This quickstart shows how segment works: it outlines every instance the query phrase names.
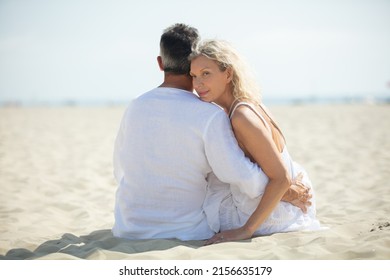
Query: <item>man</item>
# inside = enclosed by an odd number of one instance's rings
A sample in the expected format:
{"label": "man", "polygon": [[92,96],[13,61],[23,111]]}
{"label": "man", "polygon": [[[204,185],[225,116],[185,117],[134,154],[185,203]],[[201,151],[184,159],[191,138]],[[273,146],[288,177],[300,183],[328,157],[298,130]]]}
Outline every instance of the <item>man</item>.
{"label": "man", "polygon": [[193,91],[192,80],[189,74],[190,64],[188,57],[194,44],[198,43],[199,35],[196,29],[183,24],[176,24],[164,30],[160,42],[160,55],[157,59],[161,70],[164,71],[164,81],[160,86],[140,96],[131,102],[123,117],[115,144],[114,159],[114,171],[118,186],[116,195],[114,236],[132,239],[167,238],[175,238],[183,240],[202,240],[210,238],[215,233],[208,224],[202,207],[206,193],[208,178],[216,176],[222,182],[235,184],[243,188],[256,184],[263,184],[268,180],[263,173],[259,171],[259,167],[244,156],[235,139],[226,113],[216,105],[200,101]]}

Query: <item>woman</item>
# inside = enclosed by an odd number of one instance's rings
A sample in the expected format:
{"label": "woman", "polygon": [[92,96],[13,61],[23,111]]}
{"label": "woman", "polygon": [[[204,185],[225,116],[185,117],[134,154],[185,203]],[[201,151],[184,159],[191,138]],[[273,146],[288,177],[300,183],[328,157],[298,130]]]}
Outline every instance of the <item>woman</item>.
{"label": "woman", "polygon": [[304,174],[302,182],[306,185],[311,185],[306,173],[297,163],[293,162],[287,150],[284,136],[268,111],[261,102],[258,90],[253,79],[243,61],[237,53],[226,41],[209,40],[200,43],[190,56],[191,64],[191,75],[193,79],[193,85],[201,100],[215,103],[224,109],[230,118],[234,133],[240,146],[248,158],[257,163],[269,178],[268,184],[264,186],[257,186],[252,190],[241,190],[232,184],[229,189],[225,187],[210,187],[204,208],[210,225],[217,227],[216,232],[221,231],[205,243],[209,244],[227,241],[247,239],[255,235],[264,235],[279,232],[302,230],[315,230],[321,228],[316,216],[314,197],[312,197],[312,204],[305,213],[299,208],[289,203],[281,201],[281,199],[295,177],[300,173]]}

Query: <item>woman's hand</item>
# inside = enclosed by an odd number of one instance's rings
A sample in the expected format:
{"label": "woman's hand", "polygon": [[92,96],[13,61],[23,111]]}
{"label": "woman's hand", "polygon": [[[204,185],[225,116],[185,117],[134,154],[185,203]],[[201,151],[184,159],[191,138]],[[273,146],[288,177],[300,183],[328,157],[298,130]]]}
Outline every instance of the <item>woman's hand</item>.
{"label": "woman's hand", "polygon": [[211,238],[206,241],[205,241],[204,245],[208,245],[220,243],[230,241],[236,241],[248,239],[252,237],[253,233],[243,227],[240,228],[231,230],[229,230],[220,232],[216,234]]}

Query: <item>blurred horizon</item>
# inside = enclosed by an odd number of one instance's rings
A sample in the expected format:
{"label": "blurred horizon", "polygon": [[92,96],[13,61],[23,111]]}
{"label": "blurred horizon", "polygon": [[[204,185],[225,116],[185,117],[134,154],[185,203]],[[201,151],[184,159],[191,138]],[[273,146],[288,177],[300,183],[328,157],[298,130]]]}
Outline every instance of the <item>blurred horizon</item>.
{"label": "blurred horizon", "polygon": [[[334,104],[364,104],[368,105],[381,104],[385,104],[390,105],[390,96],[381,94],[376,95],[368,94],[366,95],[353,95],[324,97],[310,96],[296,97],[264,98],[262,99],[264,104],[268,106],[285,105],[306,105],[315,104],[319,105]],[[0,108],[15,107],[100,107],[123,106],[127,106],[134,97],[130,97],[129,99],[117,100],[112,99],[102,100],[82,100],[78,99],[56,100],[35,100],[25,101],[27,100],[19,101],[0,101]]]}
{"label": "blurred horizon", "polygon": [[226,0],[187,2],[178,0],[154,1],[146,0],[139,2],[120,0],[115,1],[101,0],[71,0],[67,1],[53,0],[0,0],[0,106],[73,105],[125,104],[137,96],[159,85],[163,77],[157,66],[156,58],[159,52],[159,39],[164,29],[175,23],[185,23],[198,28],[202,38],[215,38],[230,41],[249,63],[256,75],[265,103],[280,104],[284,103],[377,102],[390,102],[390,0],[325,0],[277,0],[273,1],[257,0]]}

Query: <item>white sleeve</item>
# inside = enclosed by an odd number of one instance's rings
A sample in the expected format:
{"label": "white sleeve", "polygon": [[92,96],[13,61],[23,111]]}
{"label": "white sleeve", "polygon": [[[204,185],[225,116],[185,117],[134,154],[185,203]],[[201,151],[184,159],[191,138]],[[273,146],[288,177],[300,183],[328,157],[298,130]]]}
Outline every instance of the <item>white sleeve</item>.
{"label": "white sleeve", "polygon": [[124,137],[124,131],[126,114],[125,114],[122,119],[120,125],[115,141],[114,145],[113,160],[113,172],[116,181],[118,185],[122,179],[124,175],[123,168],[120,161],[120,156],[122,152]]}
{"label": "white sleeve", "polygon": [[244,154],[238,145],[236,138],[234,136],[229,119],[225,113],[222,111],[215,114],[208,124],[208,125],[204,134],[205,150],[206,156],[213,171],[220,181],[230,184],[233,184],[239,187],[241,192],[246,193],[250,198],[255,198],[262,194],[263,191],[268,182],[268,178],[258,165],[250,161]]}

